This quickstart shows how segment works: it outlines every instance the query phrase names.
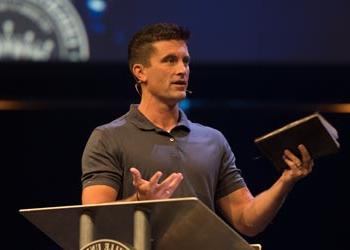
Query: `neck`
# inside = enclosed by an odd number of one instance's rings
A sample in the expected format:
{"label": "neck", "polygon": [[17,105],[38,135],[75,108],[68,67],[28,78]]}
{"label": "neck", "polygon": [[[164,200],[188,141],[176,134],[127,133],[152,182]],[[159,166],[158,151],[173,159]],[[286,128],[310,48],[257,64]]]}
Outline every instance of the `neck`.
{"label": "neck", "polygon": [[177,124],[179,117],[179,109],[177,104],[172,105],[168,105],[164,103],[156,103],[148,101],[141,100],[140,104],[138,107],[139,111],[149,120],[155,125],[160,128],[168,132],[170,132]]}

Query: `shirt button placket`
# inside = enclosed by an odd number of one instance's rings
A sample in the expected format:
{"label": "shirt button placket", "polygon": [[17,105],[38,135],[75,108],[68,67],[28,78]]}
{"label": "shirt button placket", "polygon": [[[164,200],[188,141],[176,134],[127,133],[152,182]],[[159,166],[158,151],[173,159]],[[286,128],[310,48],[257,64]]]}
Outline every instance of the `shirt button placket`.
{"label": "shirt button placket", "polygon": [[178,150],[176,145],[176,141],[174,137],[170,137],[169,140],[172,144],[173,146],[174,144],[174,148],[173,150],[175,151],[172,151],[171,155],[174,160],[178,160],[179,156],[178,155]]}

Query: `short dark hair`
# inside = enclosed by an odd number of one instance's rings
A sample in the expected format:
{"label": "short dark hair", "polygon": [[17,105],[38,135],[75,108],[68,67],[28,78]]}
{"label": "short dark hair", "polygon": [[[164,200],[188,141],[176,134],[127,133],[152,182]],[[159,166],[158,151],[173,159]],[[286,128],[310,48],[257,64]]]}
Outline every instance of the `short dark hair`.
{"label": "short dark hair", "polygon": [[134,64],[139,63],[149,67],[149,59],[151,54],[154,50],[152,43],[157,41],[172,40],[180,40],[187,41],[190,37],[190,32],[186,28],[170,23],[156,23],[144,27],[136,33],[134,35],[130,41],[128,47],[128,61],[129,67],[131,71]]}

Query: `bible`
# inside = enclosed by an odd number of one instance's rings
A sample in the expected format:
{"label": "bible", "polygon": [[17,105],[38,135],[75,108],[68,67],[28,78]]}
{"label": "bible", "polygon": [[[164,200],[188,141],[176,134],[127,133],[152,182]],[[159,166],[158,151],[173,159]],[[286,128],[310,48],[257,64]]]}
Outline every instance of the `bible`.
{"label": "bible", "polygon": [[303,144],[307,149],[313,159],[332,154],[338,152],[340,145],[338,141],[338,132],[320,113],[314,113],[310,115],[290,123],[280,128],[255,139],[254,141],[262,154],[271,161],[278,171],[282,171],[289,166],[284,161],[282,157],[284,149],[288,149],[298,157],[301,157],[300,153],[297,147],[298,145]]}

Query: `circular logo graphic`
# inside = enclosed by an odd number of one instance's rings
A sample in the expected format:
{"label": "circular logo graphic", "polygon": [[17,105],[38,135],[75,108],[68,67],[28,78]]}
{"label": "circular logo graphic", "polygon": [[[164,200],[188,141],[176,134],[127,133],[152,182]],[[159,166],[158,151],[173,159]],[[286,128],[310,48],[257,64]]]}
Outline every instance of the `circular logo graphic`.
{"label": "circular logo graphic", "polygon": [[83,61],[89,59],[89,47],[87,35],[81,19],[77,11],[69,0],[0,0],[0,60],[22,60],[43,61],[54,60],[77,61]]}
{"label": "circular logo graphic", "polygon": [[120,242],[112,240],[106,239],[102,239],[100,240],[94,241],[90,243],[79,250],[135,250],[135,249],[127,244],[124,244]]}

